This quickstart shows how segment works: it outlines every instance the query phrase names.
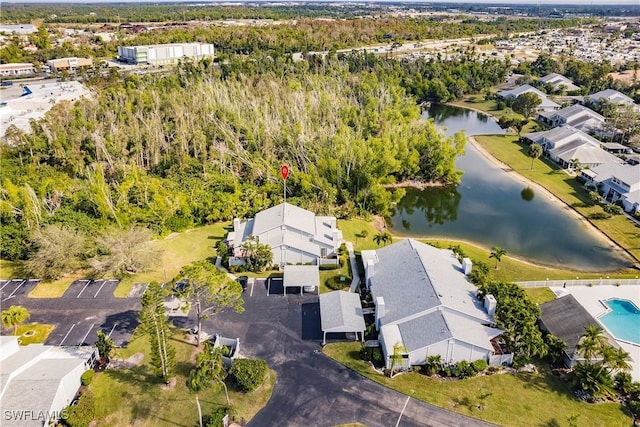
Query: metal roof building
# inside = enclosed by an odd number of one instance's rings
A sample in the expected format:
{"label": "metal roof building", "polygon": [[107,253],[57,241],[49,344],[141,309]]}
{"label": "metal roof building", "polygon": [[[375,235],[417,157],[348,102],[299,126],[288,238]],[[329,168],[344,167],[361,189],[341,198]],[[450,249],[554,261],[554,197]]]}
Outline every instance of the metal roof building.
{"label": "metal roof building", "polygon": [[321,320],[321,328],[323,332],[323,346],[326,342],[326,333],[355,333],[357,341],[358,333],[362,334],[360,339],[364,340],[365,323],[361,304],[359,294],[342,291],[336,291],[322,294],[319,297]]}

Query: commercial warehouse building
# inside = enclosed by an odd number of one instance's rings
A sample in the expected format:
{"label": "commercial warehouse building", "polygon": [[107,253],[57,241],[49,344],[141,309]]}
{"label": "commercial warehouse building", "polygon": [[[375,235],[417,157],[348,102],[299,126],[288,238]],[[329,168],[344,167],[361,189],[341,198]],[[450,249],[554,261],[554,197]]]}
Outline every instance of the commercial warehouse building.
{"label": "commercial warehouse building", "polygon": [[91,58],[84,58],[71,57],[67,58],[60,58],[51,60],[46,63],[50,68],[51,71],[66,69],[70,71],[74,71],[81,67],[88,67],[93,65],[93,62]]}
{"label": "commercial warehouse building", "polygon": [[0,76],[16,76],[36,74],[36,70],[34,64],[30,63],[8,63],[6,64],[0,64]]}
{"label": "commercial warehouse building", "polygon": [[177,63],[181,58],[191,58],[198,60],[207,57],[214,57],[214,45],[202,43],[178,43],[174,44],[147,45],[137,46],[118,46],[118,61],[134,64],[165,65]]}

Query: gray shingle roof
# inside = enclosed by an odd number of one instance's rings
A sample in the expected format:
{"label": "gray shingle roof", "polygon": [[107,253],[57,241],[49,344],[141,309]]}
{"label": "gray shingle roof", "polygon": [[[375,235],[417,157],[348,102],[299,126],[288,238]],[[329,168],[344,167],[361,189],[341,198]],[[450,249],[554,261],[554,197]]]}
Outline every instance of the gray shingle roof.
{"label": "gray shingle roof", "polygon": [[359,294],[342,291],[333,291],[335,292],[324,293],[319,296],[321,319],[321,327],[323,332],[363,332],[365,329],[365,325]]}
{"label": "gray shingle roof", "polygon": [[300,230],[311,235],[315,235],[316,231],[315,213],[287,203],[282,203],[278,205],[260,212],[256,214],[254,221],[252,233],[254,236],[258,236],[269,230],[286,225],[296,230]]}
{"label": "gray shingle roof", "polygon": [[377,250],[379,261],[375,266],[375,273],[371,280],[371,291],[374,299],[380,296],[384,297],[386,310],[381,324],[388,324],[416,313],[440,306],[440,301],[418,254],[412,246],[409,238]]}
{"label": "gray shingle roof", "polygon": [[429,314],[399,324],[398,326],[405,346],[409,352],[449,339],[453,336],[449,329],[441,311],[437,310]]}
{"label": "gray shingle roof", "polygon": [[564,341],[567,345],[567,355],[572,356],[581,336],[584,332],[586,326],[591,325],[599,326],[599,324],[573,296],[570,294],[541,305],[541,322],[547,331]]}

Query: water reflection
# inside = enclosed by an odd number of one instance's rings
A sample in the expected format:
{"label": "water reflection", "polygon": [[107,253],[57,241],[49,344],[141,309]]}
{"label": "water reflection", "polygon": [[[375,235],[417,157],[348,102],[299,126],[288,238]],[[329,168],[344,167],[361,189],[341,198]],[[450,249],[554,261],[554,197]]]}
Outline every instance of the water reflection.
{"label": "water reflection", "polygon": [[[513,254],[546,264],[559,264],[587,271],[615,270],[630,265],[627,261],[585,229],[575,217],[567,214],[565,210],[545,197],[535,197],[535,191],[529,187],[523,189],[523,185],[486,158],[468,142],[465,155],[456,160],[457,167],[465,172],[458,187],[434,187],[421,191],[408,189],[389,220],[395,233],[414,236],[451,238],[473,241],[486,247],[501,246]],[[467,135],[503,133],[494,120],[472,111],[452,107],[434,106],[423,116],[433,118],[438,125],[446,127],[446,134],[450,135],[460,130],[466,130]]]}
{"label": "water reflection", "polygon": [[521,193],[521,196],[522,200],[528,201],[532,201],[533,200],[535,196],[535,192],[534,191],[531,187],[526,187],[528,188],[523,189]]}

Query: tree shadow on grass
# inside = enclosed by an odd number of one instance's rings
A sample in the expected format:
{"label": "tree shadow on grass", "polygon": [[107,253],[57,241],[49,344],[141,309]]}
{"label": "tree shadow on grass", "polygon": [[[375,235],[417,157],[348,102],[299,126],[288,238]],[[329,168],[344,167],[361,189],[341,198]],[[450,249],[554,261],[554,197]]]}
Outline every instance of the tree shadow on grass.
{"label": "tree shadow on grass", "polygon": [[472,411],[473,410],[475,406],[473,402],[467,397],[464,397],[460,398],[453,398],[454,406],[455,407],[461,406],[466,408],[470,411]]}
{"label": "tree shadow on grass", "polygon": [[561,424],[554,418],[553,418],[549,420],[540,425],[540,427],[561,427]]}

